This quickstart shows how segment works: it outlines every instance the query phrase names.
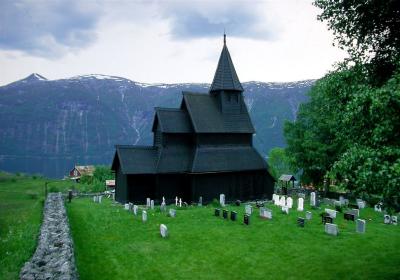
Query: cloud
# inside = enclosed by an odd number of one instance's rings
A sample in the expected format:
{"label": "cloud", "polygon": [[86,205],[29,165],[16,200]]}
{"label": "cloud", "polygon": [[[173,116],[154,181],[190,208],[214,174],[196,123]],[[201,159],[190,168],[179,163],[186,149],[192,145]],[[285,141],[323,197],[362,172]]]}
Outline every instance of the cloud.
{"label": "cloud", "polygon": [[273,40],[277,37],[278,31],[275,25],[264,13],[267,8],[267,2],[233,1],[224,1],[203,1],[169,2],[165,6],[165,2],[161,2],[161,13],[170,23],[170,35],[175,39],[202,38],[207,38],[221,36],[225,28],[228,36],[261,40]]}
{"label": "cloud", "polygon": [[90,6],[86,6],[77,0],[65,1],[37,1],[21,0],[17,1],[7,0],[2,0],[0,3],[0,48],[8,50],[18,50],[31,55],[55,58],[61,56],[67,52],[74,51],[87,46],[94,42],[96,38],[95,27],[99,19],[99,8],[92,2]]}

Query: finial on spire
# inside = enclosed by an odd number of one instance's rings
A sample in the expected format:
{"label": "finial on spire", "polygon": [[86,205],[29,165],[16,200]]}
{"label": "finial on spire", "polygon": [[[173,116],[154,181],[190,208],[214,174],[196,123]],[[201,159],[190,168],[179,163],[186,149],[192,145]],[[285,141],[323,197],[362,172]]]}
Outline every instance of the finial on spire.
{"label": "finial on spire", "polygon": [[226,36],[225,27],[224,30],[224,45],[226,45]]}

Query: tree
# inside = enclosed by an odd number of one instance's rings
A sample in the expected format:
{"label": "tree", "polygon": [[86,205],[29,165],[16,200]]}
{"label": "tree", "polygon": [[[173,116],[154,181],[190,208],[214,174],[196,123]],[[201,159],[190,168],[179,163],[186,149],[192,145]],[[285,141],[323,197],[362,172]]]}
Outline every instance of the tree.
{"label": "tree", "polygon": [[380,85],[384,83],[387,79],[391,77],[395,70],[396,64],[400,57],[400,1],[396,0],[315,0],[314,5],[322,9],[322,13],[317,17],[321,21],[327,22],[329,29],[333,31],[336,44],[349,53],[350,57],[349,61],[365,65],[369,73],[371,84]]}
{"label": "tree", "polygon": [[291,167],[291,160],[286,154],[285,149],[277,147],[270,150],[268,160],[270,170],[269,170],[275,179],[277,179],[283,174],[293,174],[294,172],[292,168]]}

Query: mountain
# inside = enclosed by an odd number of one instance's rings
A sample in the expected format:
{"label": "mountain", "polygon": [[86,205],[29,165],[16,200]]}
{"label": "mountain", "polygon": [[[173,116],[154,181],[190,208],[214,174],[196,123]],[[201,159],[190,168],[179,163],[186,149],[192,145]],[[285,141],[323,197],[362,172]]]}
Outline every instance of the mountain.
{"label": "mountain", "polygon": [[[115,144],[129,144],[152,145],[151,127],[154,114],[154,107],[179,107],[181,100],[181,91],[208,92],[209,84],[146,84],[119,77],[102,75],[92,75],[78,76],[67,79],[49,80],[38,74],[33,74],[25,78],[0,88],[0,170],[15,172],[40,173],[52,177],[62,177],[76,164],[111,164]],[[283,124],[285,120],[293,120],[301,103],[307,101],[307,92],[313,84],[314,80],[285,83],[272,83],[250,82],[243,83],[245,100],[257,133],[254,138],[254,144],[261,153],[266,155],[271,148],[285,145],[283,134]]]}

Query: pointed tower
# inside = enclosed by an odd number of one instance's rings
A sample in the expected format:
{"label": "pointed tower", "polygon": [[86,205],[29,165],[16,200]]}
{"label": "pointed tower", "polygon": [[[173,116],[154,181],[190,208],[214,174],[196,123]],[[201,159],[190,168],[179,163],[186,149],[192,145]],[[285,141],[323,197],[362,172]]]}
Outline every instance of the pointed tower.
{"label": "pointed tower", "polygon": [[218,99],[221,111],[224,113],[240,113],[243,105],[243,98],[242,93],[244,90],[240,82],[235,70],[229,51],[226,45],[226,36],[224,33],[224,43],[212,84],[211,85],[209,92],[211,95]]}

